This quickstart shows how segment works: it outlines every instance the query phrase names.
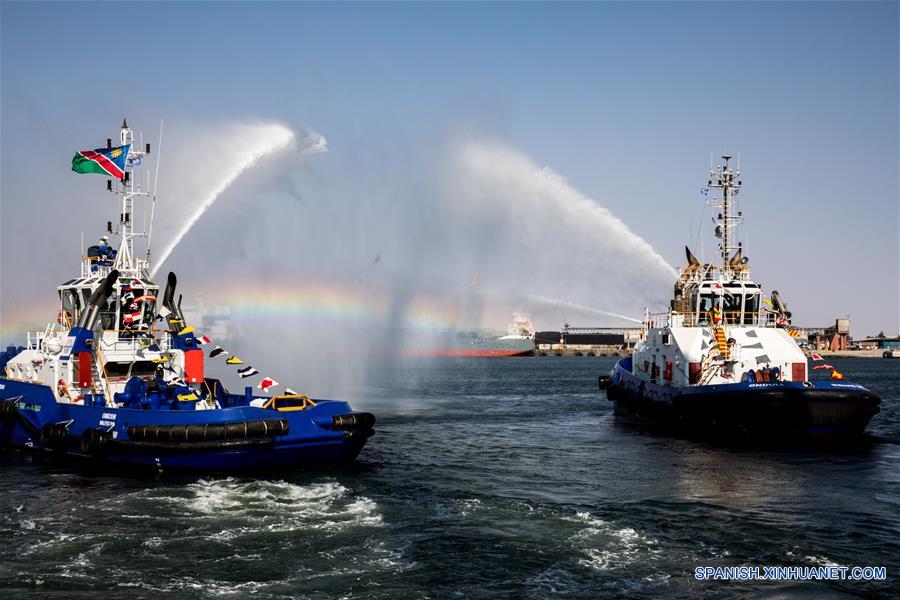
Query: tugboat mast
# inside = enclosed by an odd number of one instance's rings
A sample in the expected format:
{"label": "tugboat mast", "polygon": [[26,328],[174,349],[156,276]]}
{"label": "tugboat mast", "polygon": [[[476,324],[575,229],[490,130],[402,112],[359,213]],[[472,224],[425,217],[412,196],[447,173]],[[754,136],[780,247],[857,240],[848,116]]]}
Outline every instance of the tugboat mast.
{"label": "tugboat mast", "polygon": [[715,197],[709,203],[714,208],[720,208],[722,212],[714,220],[716,224],[716,237],[721,238],[720,247],[723,273],[730,270],[730,260],[734,257],[733,252],[741,250],[741,242],[731,246],[731,242],[734,238],[732,232],[742,220],[742,213],[734,211],[732,205],[741,188],[742,182],[736,179],[740,174],[740,169],[732,170],[727,162],[733,157],[729,155],[722,155],[725,164],[711,171],[711,178],[708,184],[709,188],[721,189],[721,198]]}
{"label": "tugboat mast", "polygon": [[149,192],[143,189],[134,173],[140,173],[139,169],[142,163],[144,156],[150,152],[149,144],[142,148],[140,144],[135,144],[134,132],[128,127],[127,120],[123,119],[120,135],[120,146],[129,146],[128,155],[125,162],[124,177],[113,186],[112,180],[108,181],[107,189],[121,196],[120,230],[121,244],[114,266],[118,271],[124,275],[132,277],[142,277],[145,271],[149,270],[149,260],[137,258],[132,244],[135,238],[148,237],[149,231],[135,231],[133,210],[135,197],[150,197]]}

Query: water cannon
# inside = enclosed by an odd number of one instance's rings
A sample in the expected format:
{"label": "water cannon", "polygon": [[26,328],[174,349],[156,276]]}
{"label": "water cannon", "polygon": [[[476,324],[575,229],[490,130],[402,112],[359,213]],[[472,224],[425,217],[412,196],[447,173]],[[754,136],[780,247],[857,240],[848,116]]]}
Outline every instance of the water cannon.
{"label": "water cannon", "polygon": [[792,315],[790,311],[787,310],[786,305],[782,300],[779,293],[775,290],[773,290],[770,295],[772,304],[774,309],[785,319],[790,321]]}
{"label": "water cannon", "polygon": [[162,305],[166,311],[162,315],[167,317],[167,321],[170,333],[176,334],[186,325],[180,306],[180,295],[177,306],[174,300],[175,291],[177,286],[177,278],[174,272],[169,272],[166,286],[163,296]]}
{"label": "water cannon", "polygon": [[100,309],[105,306],[107,300],[113,291],[113,287],[118,278],[119,274],[118,270],[112,270],[90,296],[78,322],[77,327],[88,331],[92,330],[99,315]]}
{"label": "water cannon", "polygon": [[685,246],[686,257],[688,262],[689,266],[694,267],[699,267],[700,263],[696,256],[691,251],[688,246]]}
{"label": "water cannon", "polygon": [[171,312],[173,313],[177,310],[174,304],[174,294],[177,283],[177,278],[174,272],[169,272],[166,286],[163,297],[162,305]]}

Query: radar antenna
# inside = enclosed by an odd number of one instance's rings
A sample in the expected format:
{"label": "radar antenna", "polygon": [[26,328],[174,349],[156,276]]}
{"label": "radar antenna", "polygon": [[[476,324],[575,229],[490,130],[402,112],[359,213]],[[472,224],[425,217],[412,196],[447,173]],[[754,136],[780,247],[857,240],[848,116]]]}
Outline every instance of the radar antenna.
{"label": "radar antenna", "polygon": [[721,254],[723,273],[731,270],[730,261],[735,252],[741,249],[742,243],[732,244],[732,240],[736,239],[736,227],[743,220],[742,213],[735,210],[734,204],[743,184],[739,179],[741,169],[732,169],[729,165],[729,160],[734,157],[726,154],[721,156],[725,164],[710,171],[711,178],[708,182],[708,188],[721,190],[721,196],[714,196],[709,202],[710,207],[722,209],[720,213],[713,220],[716,225],[716,237],[720,238],[719,246]]}
{"label": "radar antenna", "polygon": [[121,244],[113,267],[125,276],[134,277],[142,277],[149,267],[148,260],[137,257],[134,251],[134,238],[149,237],[149,231],[136,231],[134,225],[134,202],[136,198],[151,196],[140,182],[140,170],[144,157],[150,153],[150,143],[142,147],[141,143],[135,144],[135,134],[127,124],[127,120],[123,119],[120,133],[119,146],[129,146],[123,177],[115,183],[108,181],[107,189],[121,197],[121,207],[119,229]]}

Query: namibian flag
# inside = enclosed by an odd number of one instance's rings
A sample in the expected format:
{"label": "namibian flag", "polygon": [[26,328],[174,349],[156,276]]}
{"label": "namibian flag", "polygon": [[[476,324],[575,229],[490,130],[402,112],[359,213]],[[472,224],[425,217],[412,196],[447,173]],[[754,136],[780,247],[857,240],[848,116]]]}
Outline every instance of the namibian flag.
{"label": "namibian flag", "polygon": [[130,149],[130,145],[92,150],[83,150],[76,153],[72,160],[72,170],[79,174],[94,173],[121,179],[125,177],[125,163]]}

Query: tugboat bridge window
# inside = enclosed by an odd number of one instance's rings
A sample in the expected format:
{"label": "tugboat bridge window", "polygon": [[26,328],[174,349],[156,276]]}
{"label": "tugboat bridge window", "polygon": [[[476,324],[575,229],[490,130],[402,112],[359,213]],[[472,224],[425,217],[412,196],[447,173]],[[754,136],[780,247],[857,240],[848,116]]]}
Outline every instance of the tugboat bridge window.
{"label": "tugboat bridge window", "polygon": [[699,311],[698,319],[700,323],[709,323],[709,318],[708,313],[713,310],[713,308],[719,306],[719,295],[711,293],[705,293],[700,296]]}
{"label": "tugboat bridge window", "polygon": [[757,323],[760,304],[760,296],[758,292],[756,293],[749,293],[745,296],[744,319],[744,324],[751,325],[756,325]]}
{"label": "tugboat bridge window", "polygon": [[80,317],[82,309],[82,305],[77,290],[65,290],[60,293],[62,304],[62,309],[66,314],[71,322],[69,325],[74,325]]}
{"label": "tugboat bridge window", "polygon": [[709,324],[709,314],[715,306],[720,312],[725,323],[732,324],[757,325],[759,320],[760,300],[760,290],[758,285],[752,283],[746,284],[742,282],[738,285],[734,284],[727,286],[717,293],[707,286],[700,286],[699,293],[695,291],[691,297],[698,324]]}
{"label": "tugboat bridge window", "polygon": [[137,361],[133,362],[108,362],[105,366],[105,371],[109,378],[123,379],[127,379],[131,377],[150,378],[155,374],[157,366],[153,361]]}
{"label": "tugboat bridge window", "polygon": [[116,300],[113,294],[107,299],[106,303],[99,313],[99,322],[101,330],[111,330],[115,329],[116,319]]}
{"label": "tugboat bridge window", "polygon": [[729,288],[727,293],[723,296],[723,307],[722,312],[728,322],[734,322],[738,319],[740,311],[741,312],[743,296],[739,290],[733,290]]}

